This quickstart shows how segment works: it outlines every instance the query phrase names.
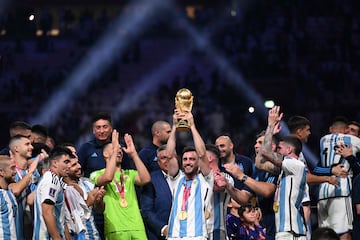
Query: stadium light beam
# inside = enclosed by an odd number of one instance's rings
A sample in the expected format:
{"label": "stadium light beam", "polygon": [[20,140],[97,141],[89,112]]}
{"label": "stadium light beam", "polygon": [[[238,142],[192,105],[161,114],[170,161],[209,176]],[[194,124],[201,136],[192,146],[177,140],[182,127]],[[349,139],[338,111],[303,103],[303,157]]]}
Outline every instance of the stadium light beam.
{"label": "stadium light beam", "polygon": [[133,13],[133,11],[126,12],[118,17],[113,25],[109,27],[105,34],[101,38],[89,51],[87,55],[82,60],[79,65],[65,81],[58,91],[54,93],[46,103],[45,103],[37,116],[29,121],[33,124],[43,124],[50,127],[54,121],[69,102],[75,98],[80,93],[85,91],[93,80],[100,76],[112,62],[114,58],[122,52],[128,42],[126,38],[129,35],[133,37],[139,34],[149,23],[148,19],[154,17],[156,13],[156,9],[162,6],[161,1],[151,1],[144,0],[140,1],[137,1],[128,6],[132,9],[136,9]]}

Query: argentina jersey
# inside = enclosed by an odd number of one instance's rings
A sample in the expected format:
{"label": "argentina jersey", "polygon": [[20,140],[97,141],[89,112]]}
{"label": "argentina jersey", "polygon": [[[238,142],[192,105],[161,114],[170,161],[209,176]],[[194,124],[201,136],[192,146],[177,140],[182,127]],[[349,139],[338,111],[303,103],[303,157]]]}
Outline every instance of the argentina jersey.
{"label": "argentina jersey", "polygon": [[54,203],[54,214],[56,222],[56,226],[62,238],[65,239],[64,232],[64,221],[65,217],[64,215],[65,211],[64,198],[62,186],[63,184],[60,180],[58,176],[50,171],[47,171],[43,176],[43,177],[40,181],[38,186],[36,190],[34,210],[34,227],[33,240],[39,240],[50,239],[45,222],[42,215],[42,203],[46,201],[50,201]]}
{"label": "argentina jersey", "polygon": [[301,212],[301,204],[304,194],[305,187],[306,181],[306,177],[305,164],[295,158],[285,157],[282,163],[282,172],[280,176],[279,183],[277,187],[277,192],[274,194],[279,198],[277,199],[279,206],[275,212],[276,232],[292,232],[299,235],[306,235],[306,228]]}
{"label": "argentina jersey", "polygon": [[347,196],[351,195],[351,181],[352,173],[349,162],[344,158],[340,155],[336,153],[336,149],[340,144],[344,144],[348,147],[352,144],[353,155],[356,155],[356,153],[360,152],[360,139],[354,136],[350,135],[337,133],[338,134],[329,134],[322,137],[320,141],[320,162],[322,167],[330,167],[336,164],[343,164],[345,170],[349,171],[349,175],[345,178],[336,177],[340,184],[336,185],[333,185],[327,182],[320,184],[319,189],[318,199],[320,200],[334,197]]}
{"label": "argentina jersey", "polygon": [[[206,223],[206,219],[209,218],[212,211],[212,207],[210,201],[212,197],[214,180],[212,171],[208,176],[205,177],[201,174],[199,174],[192,180],[187,181],[185,175],[181,172],[180,177],[176,179],[175,188],[173,191],[173,203],[169,218],[168,231],[168,239],[184,238],[187,239],[208,239],[208,232]],[[189,194],[184,194],[188,188],[190,190]]]}
{"label": "argentina jersey", "polygon": [[[24,239],[24,213],[26,205],[27,200],[27,196],[29,193],[29,189],[27,186],[16,198],[18,207],[17,210],[16,220],[16,224],[17,228],[16,229],[18,238],[20,239]],[[21,181],[23,177],[27,175],[28,171],[24,169],[22,169],[16,168],[15,182],[17,182]]]}
{"label": "argentina jersey", "polygon": [[[85,225],[86,229],[85,234],[85,240],[99,239],[99,234],[97,230],[95,225],[94,218],[91,211],[92,210],[92,206],[89,207],[84,209],[84,213],[83,217],[85,218]],[[87,207],[86,203],[87,197],[88,197],[88,193],[94,189],[94,185],[90,180],[90,179],[82,177],[81,179],[80,177],[78,184],[83,191],[84,195],[84,201],[80,201],[83,202]]]}
{"label": "argentina jersey", "polygon": [[0,215],[1,213],[0,222],[0,239],[5,239],[18,240],[17,236],[16,229],[15,219],[17,211],[17,203],[14,195],[11,190],[8,190],[0,189]]}
{"label": "argentina jersey", "polygon": [[[218,192],[214,192],[213,195],[212,200],[211,198],[210,203],[212,206],[212,211],[209,218],[206,221],[209,234],[209,240],[219,240],[226,239],[226,230],[225,221],[227,213],[227,207],[228,203],[230,200],[230,194],[225,190]],[[231,186],[234,186],[234,181],[232,177],[228,174],[226,173],[221,173],[224,174],[227,181]]]}

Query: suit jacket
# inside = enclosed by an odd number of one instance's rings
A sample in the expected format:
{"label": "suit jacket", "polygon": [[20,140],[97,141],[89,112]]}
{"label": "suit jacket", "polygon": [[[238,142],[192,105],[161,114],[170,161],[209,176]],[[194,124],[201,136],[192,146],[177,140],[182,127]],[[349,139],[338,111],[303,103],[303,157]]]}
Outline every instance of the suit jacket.
{"label": "suit jacket", "polygon": [[168,221],[172,204],[172,195],[171,191],[162,171],[161,170],[157,170],[151,173],[151,182],[143,187],[141,198],[141,210],[144,222],[145,223],[149,240],[165,239],[165,237],[161,237],[161,231],[162,227],[168,224]]}

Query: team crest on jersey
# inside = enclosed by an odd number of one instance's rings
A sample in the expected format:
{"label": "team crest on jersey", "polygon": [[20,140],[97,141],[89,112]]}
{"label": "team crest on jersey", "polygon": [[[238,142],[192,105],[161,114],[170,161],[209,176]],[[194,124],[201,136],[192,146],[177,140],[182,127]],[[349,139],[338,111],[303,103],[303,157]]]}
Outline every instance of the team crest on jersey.
{"label": "team crest on jersey", "polygon": [[50,188],[49,191],[49,196],[54,197],[55,197],[56,189],[52,188]]}

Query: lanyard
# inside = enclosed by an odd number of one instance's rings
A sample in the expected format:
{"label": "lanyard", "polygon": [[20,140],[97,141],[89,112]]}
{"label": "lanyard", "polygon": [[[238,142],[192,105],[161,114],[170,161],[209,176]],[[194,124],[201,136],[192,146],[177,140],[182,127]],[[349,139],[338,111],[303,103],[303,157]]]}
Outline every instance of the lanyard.
{"label": "lanyard", "polygon": [[185,182],[184,185],[184,189],[183,193],[182,206],[181,210],[184,211],[186,211],[187,203],[189,196],[190,198],[191,188],[192,180],[188,182]]}
{"label": "lanyard", "polygon": [[125,198],[125,190],[124,192],[125,187],[123,175],[122,170],[120,170],[120,184],[119,186],[119,182],[116,180],[115,175],[113,180],[115,183],[115,185],[120,195],[120,198],[123,199]]}

